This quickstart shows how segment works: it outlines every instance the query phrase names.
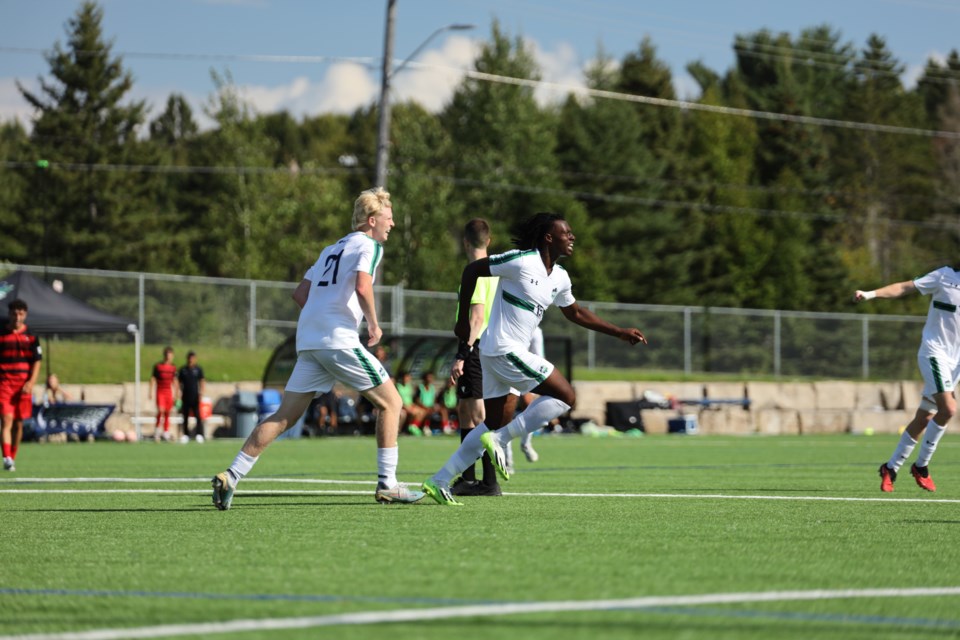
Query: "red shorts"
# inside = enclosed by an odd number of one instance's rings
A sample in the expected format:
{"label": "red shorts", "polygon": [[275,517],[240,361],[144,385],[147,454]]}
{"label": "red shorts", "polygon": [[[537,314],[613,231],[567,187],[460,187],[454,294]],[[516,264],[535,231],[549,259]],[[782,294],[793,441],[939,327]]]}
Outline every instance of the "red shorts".
{"label": "red shorts", "polygon": [[25,381],[8,381],[0,382],[0,415],[13,415],[15,419],[20,420],[29,419],[32,415],[32,394],[21,393]]}
{"label": "red shorts", "polygon": [[171,393],[158,393],[156,398],[157,408],[159,412],[168,412],[172,410],[174,405],[173,394]]}

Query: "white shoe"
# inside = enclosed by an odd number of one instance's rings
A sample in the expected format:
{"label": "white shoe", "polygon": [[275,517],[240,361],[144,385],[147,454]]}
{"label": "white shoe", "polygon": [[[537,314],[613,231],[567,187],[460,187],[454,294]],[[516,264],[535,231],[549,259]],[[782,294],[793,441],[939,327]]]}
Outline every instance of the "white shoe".
{"label": "white shoe", "polygon": [[205,439],[203,435],[198,434],[195,438],[196,443],[201,444],[205,442]]}
{"label": "white shoe", "polygon": [[538,453],[536,451],[532,446],[532,444],[522,443],[520,448],[529,462],[533,463],[538,461],[539,457]]}
{"label": "white shoe", "polygon": [[179,441],[181,444],[185,444],[189,443],[189,436],[185,434],[180,437]]}
{"label": "white shoe", "polygon": [[12,472],[15,471],[15,467],[14,460],[9,457],[3,457],[3,464],[4,470]]}

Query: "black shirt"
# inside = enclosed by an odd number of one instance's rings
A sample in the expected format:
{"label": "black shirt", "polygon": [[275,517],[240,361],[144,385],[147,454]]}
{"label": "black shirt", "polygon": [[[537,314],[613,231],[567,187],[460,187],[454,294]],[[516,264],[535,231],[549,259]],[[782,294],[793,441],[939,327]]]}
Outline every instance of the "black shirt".
{"label": "black shirt", "polygon": [[192,367],[186,366],[181,367],[177,374],[182,396],[186,399],[198,399],[200,396],[200,381],[205,379],[203,371],[199,365]]}

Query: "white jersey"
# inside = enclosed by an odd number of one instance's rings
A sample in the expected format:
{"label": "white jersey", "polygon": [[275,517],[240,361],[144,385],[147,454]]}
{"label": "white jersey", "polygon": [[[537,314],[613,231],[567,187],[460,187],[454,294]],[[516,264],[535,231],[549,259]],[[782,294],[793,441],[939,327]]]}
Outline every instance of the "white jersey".
{"label": "white jersey", "polygon": [[545,310],[553,303],[562,308],[575,304],[570,277],[563,268],[555,264],[552,272],[548,274],[538,250],[515,250],[489,257],[490,273],[500,278],[488,326],[480,341],[481,354],[488,356],[527,352],[534,330],[539,326]]}
{"label": "white jersey", "polygon": [[362,346],[358,331],[363,315],[356,293],[357,272],[364,271],[373,276],[382,257],[382,246],[367,234],[357,230],[323,249],[317,261],[303,277],[312,283],[307,301],[300,314],[297,329],[297,351],[317,349],[350,349]]}
{"label": "white jersey", "polygon": [[960,272],[948,267],[944,267],[917,278],[913,282],[920,294],[933,296],[922,335],[921,353],[944,356],[955,362],[960,358],[960,316],[957,311],[960,307]]}
{"label": "white jersey", "polygon": [[534,330],[529,343],[528,350],[532,353],[541,357],[545,356],[544,337],[542,329],[538,326]]}

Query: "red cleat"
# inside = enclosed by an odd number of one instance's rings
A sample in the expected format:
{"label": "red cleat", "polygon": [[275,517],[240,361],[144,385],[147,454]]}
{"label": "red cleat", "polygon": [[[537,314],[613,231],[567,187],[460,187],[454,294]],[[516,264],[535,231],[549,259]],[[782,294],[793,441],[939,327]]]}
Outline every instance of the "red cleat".
{"label": "red cleat", "polygon": [[935,484],[929,474],[928,467],[919,467],[915,464],[913,464],[910,470],[912,475],[920,487],[926,491],[935,492],[936,488]]}
{"label": "red cleat", "polygon": [[879,474],[881,478],[881,492],[894,492],[894,482],[896,481],[897,473],[886,465],[886,463],[882,463],[879,468]]}

